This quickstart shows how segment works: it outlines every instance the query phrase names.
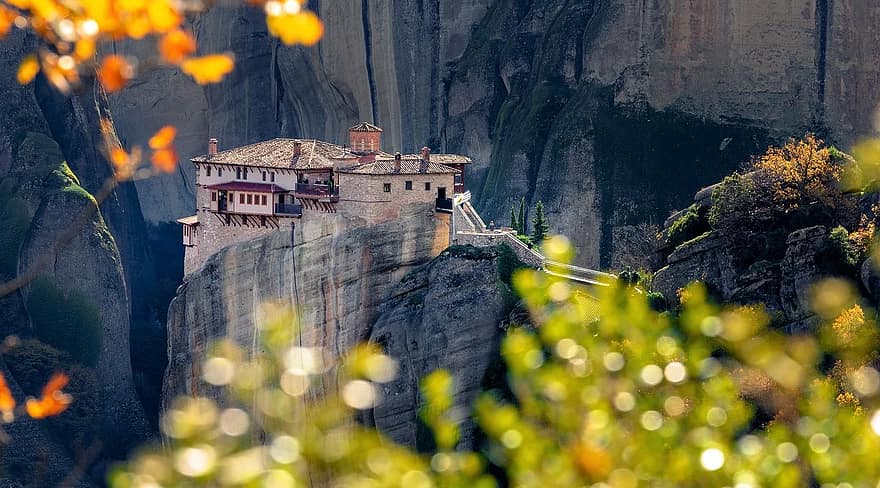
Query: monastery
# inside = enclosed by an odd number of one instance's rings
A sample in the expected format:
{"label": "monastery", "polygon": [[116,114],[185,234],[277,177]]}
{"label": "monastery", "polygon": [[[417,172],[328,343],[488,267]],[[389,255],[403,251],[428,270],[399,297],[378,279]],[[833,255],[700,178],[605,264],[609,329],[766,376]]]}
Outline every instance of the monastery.
{"label": "monastery", "polygon": [[278,138],[219,152],[217,139],[209,140],[208,153],[191,159],[196,169],[196,214],[178,220],[183,226],[183,242],[185,249],[184,273],[188,274],[199,268],[210,255],[231,244],[256,238],[282,228],[291,228],[295,222],[338,213],[363,219],[368,225],[398,218],[402,207],[419,204],[429,206],[440,219],[451,220],[450,236],[454,235],[454,207],[470,200],[465,188],[463,169],[471,161],[468,157],[451,154],[432,154],[426,146],[418,154],[389,154],[381,150],[382,128],[363,122],[349,129],[349,146],[343,146],[318,140]]}

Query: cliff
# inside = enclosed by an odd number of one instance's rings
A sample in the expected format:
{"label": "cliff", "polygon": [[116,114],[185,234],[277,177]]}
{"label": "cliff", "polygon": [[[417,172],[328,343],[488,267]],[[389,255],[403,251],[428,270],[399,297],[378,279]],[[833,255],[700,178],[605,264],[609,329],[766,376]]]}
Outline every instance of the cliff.
{"label": "cliff", "polygon": [[[208,136],[218,137],[223,148],[280,135],[343,140],[345,127],[362,118],[383,126],[387,150],[413,151],[422,145],[473,156],[475,163],[466,175],[483,217],[504,223],[510,205],[524,195],[530,204],[542,199],[554,231],[569,235],[578,247],[580,265],[608,264],[628,232],[642,222],[660,223],[668,212],[687,203],[689,189],[713,182],[774,140],[815,129],[843,148],[870,129],[880,71],[873,59],[879,7],[861,2],[805,0],[717,2],[637,1],[489,0],[388,3],[369,0],[315,3],[314,7],[327,24],[325,39],[314,49],[284,47],[268,35],[259,11],[225,0],[192,19],[191,27],[204,51],[233,51],[240,67],[223,83],[202,89],[168,68],[146,68],[138,83],[110,100],[126,141],[143,143],[163,120],[182,127],[181,153],[186,156],[203,153]],[[156,221],[178,218],[192,208],[192,175],[184,164],[181,173],[143,184],[140,195],[148,219]],[[184,196],[159,206],[167,194]]]}
{"label": "cliff", "polygon": [[210,343],[224,336],[248,348],[257,343],[257,311],[264,302],[278,302],[294,306],[299,313],[303,345],[321,348],[331,362],[358,342],[370,340],[383,345],[389,354],[400,362],[400,377],[386,386],[386,401],[368,416],[371,421],[397,439],[415,446],[417,434],[418,382],[424,374],[438,367],[449,367],[458,382],[456,402],[464,407],[473,398],[496,352],[501,332],[498,325],[511,306],[509,286],[503,283],[500,262],[513,263],[492,250],[457,253],[446,252],[431,260],[438,252],[433,233],[421,231],[430,227],[432,217],[420,207],[399,221],[370,226],[340,217],[296,226],[292,233],[278,232],[268,236],[229,247],[210,258],[202,268],[188,276],[169,308],[169,362],[163,395],[163,404],[182,394],[216,394],[202,382],[200,370]]}

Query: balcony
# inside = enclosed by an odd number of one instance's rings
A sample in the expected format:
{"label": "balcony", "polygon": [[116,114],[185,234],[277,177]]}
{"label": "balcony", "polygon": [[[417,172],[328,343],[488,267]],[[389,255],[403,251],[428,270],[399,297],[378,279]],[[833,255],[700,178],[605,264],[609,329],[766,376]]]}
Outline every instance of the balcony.
{"label": "balcony", "polygon": [[311,184],[297,183],[294,192],[295,197],[303,199],[314,199],[329,202],[339,202],[339,188],[326,185]]}
{"label": "balcony", "polygon": [[275,203],[274,212],[275,215],[286,216],[293,216],[302,217],[302,205],[293,204],[287,203]]}
{"label": "balcony", "polygon": [[451,198],[437,198],[435,201],[436,210],[441,211],[452,212],[453,206],[453,202]]}

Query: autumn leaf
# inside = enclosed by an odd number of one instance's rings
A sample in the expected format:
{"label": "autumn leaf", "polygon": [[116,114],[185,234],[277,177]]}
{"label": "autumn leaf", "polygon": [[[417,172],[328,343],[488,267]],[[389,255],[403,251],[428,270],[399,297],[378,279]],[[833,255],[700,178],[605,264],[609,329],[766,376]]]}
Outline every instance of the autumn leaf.
{"label": "autumn leaf", "polygon": [[181,14],[171,6],[168,0],[150,0],[147,11],[148,17],[154,32],[161,33],[168,32],[178,27],[182,20]]}
{"label": "autumn leaf", "polygon": [[0,412],[5,423],[8,423],[14,421],[14,410],[16,403],[14,398],[9,388],[4,376],[0,373]]}
{"label": "autumn leaf", "polygon": [[176,151],[172,148],[164,148],[154,152],[151,159],[153,166],[160,171],[166,173],[170,173],[174,172],[177,164],[178,158]]}
{"label": "autumn leaf", "polygon": [[[275,15],[267,14],[267,25],[270,33],[280,38],[282,42],[288,45],[300,44],[310,46],[316,44],[321,38],[323,34],[324,28],[323,22],[311,11],[302,11],[291,14],[285,13],[283,11]],[[267,7],[267,11],[273,10]]]}
{"label": "autumn leaf", "polygon": [[217,54],[188,59],[182,62],[181,69],[190,76],[199,84],[207,84],[220,82],[226,74],[232,71],[234,67],[234,62],[231,56],[223,54]]}
{"label": "autumn leaf", "polygon": [[121,90],[132,76],[133,72],[132,68],[126,60],[122,56],[114,55],[107,55],[104,59],[98,71],[98,79],[107,91],[112,93]]}
{"label": "autumn leaf", "polygon": [[612,469],[612,460],[608,453],[603,449],[595,445],[585,445],[579,444],[573,448],[572,455],[577,467],[587,476],[592,479],[604,479]]}
{"label": "autumn leaf", "polygon": [[23,85],[31,82],[40,70],[39,64],[35,56],[29,55],[22,60],[17,73],[17,79],[19,83]]}
{"label": "autumn leaf", "polygon": [[196,43],[190,34],[182,30],[175,30],[163,36],[159,43],[159,51],[163,59],[167,62],[175,65],[180,63],[195,51],[196,47]]}
{"label": "autumn leaf", "polygon": [[62,392],[61,389],[68,384],[69,378],[64,373],[55,373],[44,387],[42,391],[42,396],[39,400],[31,398],[26,401],[26,411],[33,419],[40,419],[59,414],[66,410],[72,401],[71,396]]}
{"label": "autumn leaf", "polygon": [[11,29],[14,24],[15,20],[18,16],[16,12],[10,9],[0,6],[0,38],[4,37]]}
{"label": "autumn leaf", "polygon": [[150,148],[156,150],[168,148],[172,144],[176,134],[176,129],[174,126],[166,125],[154,134],[148,141]]}
{"label": "autumn leaf", "polygon": [[89,59],[93,57],[95,53],[95,44],[94,40],[90,39],[82,39],[76,42],[74,50],[74,57],[80,61],[84,61]]}

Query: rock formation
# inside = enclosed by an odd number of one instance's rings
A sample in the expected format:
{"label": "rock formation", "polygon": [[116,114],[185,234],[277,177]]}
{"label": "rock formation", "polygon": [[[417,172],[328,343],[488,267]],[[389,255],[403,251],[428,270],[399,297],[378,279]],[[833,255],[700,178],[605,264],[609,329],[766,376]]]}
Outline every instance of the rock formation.
{"label": "rock formation", "polygon": [[[465,408],[473,398],[496,352],[501,332],[498,325],[511,306],[510,291],[500,278],[497,252],[490,250],[461,254],[447,252],[429,262],[431,256],[439,252],[428,229],[433,218],[424,208],[416,208],[399,221],[370,226],[339,216],[296,226],[292,232],[280,231],[259,239],[229,246],[209,259],[201,269],[189,275],[169,308],[169,362],[163,395],[164,405],[180,394],[216,394],[201,379],[201,367],[211,342],[226,336],[248,349],[258,342],[258,311],[264,302],[291,304],[299,313],[302,345],[321,348],[329,360],[334,360],[358,342],[370,340],[383,345],[389,354],[400,362],[399,379],[385,386],[386,400],[367,419],[396,439],[411,445],[418,444],[416,413],[419,405],[418,382],[423,375],[438,367],[448,367],[457,379],[456,405]],[[470,430],[465,430],[466,440],[471,441]]]}
{"label": "rock formation", "polygon": [[[568,2],[557,0],[527,2],[507,0],[437,1],[395,4],[373,1],[320,2],[312,5],[326,22],[326,36],[317,48],[288,48],[269,37],[259,11],[225,0],[192,19],[191,27],[204,51],[232,51],[240,68],[225,82],[202,90],[168,68],[147,68],[138,83],[113,98],[112,104],[126,142],[141,143],[164,121],[183,127],[181,152],[185,157],[203,153],[208,136],[216,136],[223,148],[280,135],[343,140],[345,127],[361,118],[383,125],[388,150],[411,151],[425,145],[472,156],[475,162],[467,176],[485,218],[505,223],[510,204],[524,195],[530,204],[543,200],[553,230],[569,235],[578,247],[581,265],[607,264],[619,244],[616,231],[650,221],[660,224],[666,213],[686,203],[689,190],[717,180],[772,141],[814,129],[843,147],[870,131],[880,75],[873,57],[879,7],[862,2],[806,0],[720,2],[707,0],[693,2],[624,0]],[[191,209],[191,177],[185,164],[182,173],[142,185],[140,195],[149,220],[173,220]],[[166,194],[182,195],[178,201],[166,202]]]}

